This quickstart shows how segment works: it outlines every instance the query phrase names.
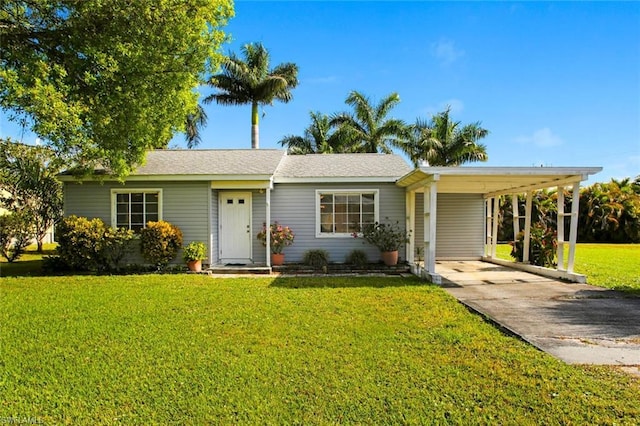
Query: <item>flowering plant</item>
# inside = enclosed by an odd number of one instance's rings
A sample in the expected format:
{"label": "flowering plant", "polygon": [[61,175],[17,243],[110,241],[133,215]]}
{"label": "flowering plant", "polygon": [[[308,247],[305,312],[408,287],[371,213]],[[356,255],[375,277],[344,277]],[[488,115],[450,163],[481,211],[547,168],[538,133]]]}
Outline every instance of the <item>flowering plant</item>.
{"label": "flowering plant", "polygon": [[[556,266],[556,259],[555,259],[557,247],[557,231],[539,222],[532,225],[530,233],[529,258],[529,262],[534,265],[546,267],[551,267]],[[511,256],[518,262],[522,262],[524,255],[524,231],[521,231],[516,237],[516,241],[509,243],[512,247]]]}
{"label": "flowering plant", "polygon": [[[277,221],[269,226],[270,240],[270,245],[271,253],[278,254],[282,252],[283,248],[292,244],[294,240],[294,232],[287,226],[282,226]],[[266,223],[263,223],[263,229],[257,234],[257,238],[261,241],[263,246],[266,247],[267,228]]]}
{"label": "flowering plant", "polygon": [[[376,222],[375,223],[365,226],[362,232],[363,238],[369,243],[377,247],[382,252],[396,251],[404,244],[408,242],[409,240],[410,231],[406,232],[401,228],[398,222],[394,224],[391,223],[387,224]],[[353,233],[354,238],[358,237],[358,233]]]}

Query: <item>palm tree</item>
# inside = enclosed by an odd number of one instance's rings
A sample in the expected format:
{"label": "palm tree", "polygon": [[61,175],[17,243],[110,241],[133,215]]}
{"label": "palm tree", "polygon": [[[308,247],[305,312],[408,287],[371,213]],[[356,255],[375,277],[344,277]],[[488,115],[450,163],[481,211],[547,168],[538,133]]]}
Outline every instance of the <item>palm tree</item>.
{"label": "palm tree", "polygon": [[287,103],[292,99],[291,89],[295,88],[298,83],[297,75],[298,71],[297,65],[292,63],[283,63],[269,70],[269,51],[260,43],[245,44],[241,50],[244,58],[239,58],[233,52],[223,61],[222,72],[211,77],[208,84],[218,89],[218,93],[213,94],[204,99],[204,103],[216,102],[222,105],[238,105],[251,104],[252,108],[251,117],[252,130],[251,134],[252,148],[259,149],[258,105],[272,104],[276,100]]}
{"label": "palm tree", "polygon": [[488,157],[485,145],[476,142],[487,136],[489,131],[481,127],[479,122],[461,126],[460,122],[452,121],[450,117],[450,106],[446,110],[433,116],[429,127],[429,136],[433,141],[424,145],[428,151],[409,153],[410,157],[424,159],[432,166],[457,166],[464,163],[479,161],[487,161]]}
{"label": "palm tree", "polygon": [[415,124],[408,127],[407,138],[402,148],[402,149],[409,157],[415,167],[419,166],[421,162],[433,157],[437,155],[437,149],[441,147],[440,141],[433,137],[433,132],[427,121],[417,118]]}
{"label": "palm tree", "polygon": [[195,112],[191,114],[187,115],[185,123],[185,139],[187,143],[187,148],[192,149],[199,145],[201,141],[200,129],[206,126],[208,117],[202,105],[198,104]]}
{"label": "palm tree", "polygon": [[311,124],[305,130],[303,136],[288,135],[279,141],[280,146],[286,146],[289,154],[332,153],[345,152],[346,148],[347,150],[345,133],[341,128],[335,129],[331,124],[328,116],[319,112],[310,111]]}
{"label": "palm tree", "polygon": [[392,93],[384,98],[376,105],[372,105],[371,100],[359,92],[353,90],[344,102],[353,107],[353,113],[344,112],[333,116],[330,125],[339,127],[349,141],[351,152],[386,153],[391,153],[391,146],[401,147],[407,135],[407,127],[403,120],[387,118],[390,111],[401,101],[398,93]]}

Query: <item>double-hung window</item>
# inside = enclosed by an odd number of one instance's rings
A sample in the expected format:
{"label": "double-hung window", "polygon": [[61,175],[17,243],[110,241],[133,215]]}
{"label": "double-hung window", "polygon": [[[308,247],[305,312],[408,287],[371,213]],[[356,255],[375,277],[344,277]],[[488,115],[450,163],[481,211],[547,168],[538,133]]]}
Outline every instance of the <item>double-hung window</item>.
{"label": "double-hung window", "polygon": [[316,190],[316,236],[321,237],[346,237],[362,231],[366,226],[378,221],[378,190]]}
{"label": "double-hung window", "polygon": [[137,232],[146,226],[147,222],[162,220],[162,191],[159,189],[134,189],[130,190],[112,190],[112,226],[126,228]]}

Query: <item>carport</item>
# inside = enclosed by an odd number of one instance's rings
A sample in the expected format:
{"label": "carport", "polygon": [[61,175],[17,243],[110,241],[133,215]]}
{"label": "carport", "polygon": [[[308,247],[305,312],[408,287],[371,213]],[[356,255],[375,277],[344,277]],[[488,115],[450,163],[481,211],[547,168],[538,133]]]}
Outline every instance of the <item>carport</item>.
{"label": "carport", "polygon": [[[413,230],[406,248],[406,256],[408,263],[415,266],[413,272],[440,284],[441,279],[436,270],[436,260],[482,260],[576,282],[585,282],[585,276],[573,273],[577,233],[580,183],[603,168],[597,167],[437,167],[423,166],[416,169],[399,179],[397,185],[406,189],[406,228]],[[534,190],[558,188],[558,266],[554,269],[538,267],[528,264],[531,225],[532,197]],[[514,236],[524,230],[524,260],[520,264],[496,259],[499,203],[501,196],[511,196],[514,208]],[[526,194],[525,216],[518,215],[518,194]],[[564,207],[564,191],[566,187],[572,195],[571,209],[567,212]],[[564,217],[569,217],[569,239],[565,242]],[[416,253],[422,253],[424,260],[423,267],[416,261]],[[564,260],[564,247],[568,245],[568,259]]]}

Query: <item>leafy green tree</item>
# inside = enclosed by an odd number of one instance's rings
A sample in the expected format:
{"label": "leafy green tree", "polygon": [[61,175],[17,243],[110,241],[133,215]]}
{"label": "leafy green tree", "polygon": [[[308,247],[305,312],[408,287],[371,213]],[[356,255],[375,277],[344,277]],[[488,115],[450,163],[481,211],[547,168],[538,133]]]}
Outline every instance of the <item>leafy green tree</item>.
{"label": "leafy green tree", "polygon": [[4,190],[4,194],[0,194],[0,205],[10,211],[16,213],[26,212],[31,219],[35,238],[37,242],[38,252],[42,252],[43,240],[49,230],[62,216],[63,205],[62,186],[56,176],[60,169],[53,152],[49,148],[14,143],[9,140],[0,140],[0,190]]}
{"label": "leafy green tree", "polygon": [[353,108],[353,112],[344,112],[334,115],[331,120],[331,125],[338,126],[348,139],[351,152],[384,153],[392,153],[391,147],[402,147],[403,142],[407,135],[407,127],[403,120],[388,118],[389,112],[401,101],[398,93],[391,93],[380,101],[377,105],[373,105],[371,100],[360,92],[352,91],[344,102]]}
{"label": "leafy green tree", "polygon": [[32,238],[34,232],[30,215],[28,211],[21,211],[17,212],[11,212],[7,214],[0,215],[0,254],[10,263],[16,260],[24,253]]}
{"label": "leafy green tree", "polygon": [[305,130],[303,136],[288,135],[279,141],[280,146],[287,147],[289,154],[308,154],[317,153],[321,154],[346,152],[349,148],[345,132],[340,128],[331,127],[330,117],[322,113],[310,111],[311,124]]}
{"label": "leafy green tree", "polygon": [[[542,189],[532,193],[531,219],[532,227],[535,223],[542,229],[550,229],[554,231],[557,229],[557,190]],[[500,200],[498,241],[513,241],[513,217],[512,196],[502,196]],[[526,207],[526,194],[518,194],[518,214],[520,217],[520,229],[524,228],[524,219]],[[570,194],[565,191],[565,205],[570,205],[571,201]],[[568,223],[564,230],[569,231]]]}
{"label": "leafy green tree", "polygon": [[70,157],[79,170],[92,170],[98,163],[122,178],[137,164],[142,163],[146,150],[166,147],[174,133],[185,130],[185,117],[196,113],[198,96],[195,90],[205,76],[216,70],[223,58],[218,49],[227,38],[221,29],[233,14],[232,0],[108,0],[3,0],[0,10],[0,108],[10,111],[12,118],[27,126],[61,154]]}
{"label": "leafy green tree", "polygon": [[625,242],[640,243],[640,194],[637,189],[637,183],[629,178],[619,180],[613,179],[607,183],[597,183],[581,190],[581,197],[579,221],[580,239],[584,241],[611,242],[621,243]]}
{"label": "leafy green tree", "polygon": [[444,111],[434,115],[428,125],[414,126],[420,129],[421,133],[417,143],[406,145],[406,152],[415,164],[417,160],[425,160],[432,166],[457,166],[464,163],[480,161],[487,161],[486,146],[477,142],[487,136],[489,131],[481,127],[479,122],[463,125],[458,121],[451,120],[449,107]]}
{"label": "leafy green tree", "polygon": [[212,76],[208,82],[211,87],[218,88],[217,92],[205,98],[204,103],[216,102],[221,105],[240,105],[251,104],[251,140],[253,149],[259,149],[259,115],[258,106],[272,104],[275,100],[287,103],[292,99],[292,91],[298,84],[298,66],[293,63],[282,63],[270,69],[270,56],[268,51],[261,43],[245,44],[241,49],[242,59],[232,52],[222,63],[222,72]]}

